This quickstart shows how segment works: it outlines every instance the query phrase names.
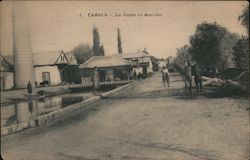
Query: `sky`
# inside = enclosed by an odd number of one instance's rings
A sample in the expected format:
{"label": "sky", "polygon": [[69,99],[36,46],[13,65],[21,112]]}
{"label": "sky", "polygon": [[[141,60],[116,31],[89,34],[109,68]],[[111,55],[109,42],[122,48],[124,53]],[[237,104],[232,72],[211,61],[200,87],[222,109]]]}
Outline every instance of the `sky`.
{"label": "sky", "polygon": [[[32,52],[42,52],[58,50],[70,51],[76,46],[81,43],[87,43],[91,46],[93,40],[92,33],[92,29],[94,25],[98,28],[101,42],[104,46],[106,56],[107,55],[117,54],[117,28],[120,28],[121,34],[123,52],[132,52],[146,48],[149,53],[157,58],[172,56],[176,55],[176,49],[184,45],[189,43],[189,38],[195,31],[196,25],[205,22],[216,22],[226,28],[231,32],[237,33],[240,35],[246,35],[246,29],[239,23],[238,18],[247,2],[241,1],[195,1],[191,2],[183,1],[160,1],[156,2],[150,1],[139,1],[135,2],[129,1],[122,2],[122,1],[70,1],[50,1],[44,2],[40,1],[27,1],[26,3],[28,10],[28,17],[31,36]],[[152,16],[144,16],[144,13],[155,14]],[[89,16],[93,14],[104,14],[102,16]],[[1,37],[1,39],[9,39],[11,44],[11,38],[5,38]],[[8,36],[7,32],[2,36]],[[120,15],[122,16],[115,16],[115,14]],[[134,16],[127,16],[129,14]],[[141,13],[143,16],[139,16]]]}

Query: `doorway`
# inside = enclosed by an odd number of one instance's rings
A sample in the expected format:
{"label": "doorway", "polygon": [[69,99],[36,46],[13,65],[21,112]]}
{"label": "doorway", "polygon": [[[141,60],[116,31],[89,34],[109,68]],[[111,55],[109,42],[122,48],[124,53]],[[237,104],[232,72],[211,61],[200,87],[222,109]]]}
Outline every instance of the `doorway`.
{"label": "doorway", "polygon": [[47,81],[49,85],[50,83],[50,73],[48,72],[43,72],[42,74],[42,78],[43,82]]}

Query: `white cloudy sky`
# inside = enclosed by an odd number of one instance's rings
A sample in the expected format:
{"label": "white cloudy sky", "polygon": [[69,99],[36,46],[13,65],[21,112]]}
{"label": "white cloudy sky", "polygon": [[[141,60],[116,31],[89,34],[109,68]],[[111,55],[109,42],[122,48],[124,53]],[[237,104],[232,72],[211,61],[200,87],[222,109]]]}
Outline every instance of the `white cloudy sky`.
{"label": "white cloudy sky", "polygon": [[[146,47],[151,54],[157,57],[165,57],[176,54],[176,48],[188,43],[189,37],[194,33],[196,25],[204,21],[211,22],[215,21],[228,29],[241,35],[246,33],[245,28],[241,26],[237,19],[243,8],[247,3],[242,1],[234,2],[230,1],[206,2],[185,2],[164,1],[152,2],[148,1],[134,2],[129,1],[125,2],[117,1],[108,2],[108,1],[103,2],[93,1],[95,2],[85,1],[61,1],[41,2],[29,1],[27,3],[29,14],[28,18],[30,23],[32,46],[33,52],[39,52],[57,50],[63,50],[68,51],[72,49],[80,43],[88,43],[92,46],[92,30],[94,23],[99,31],[100,37],[105,49],[106,54],[110,55],[117,52],[117,37],[116,28],[120,28],[121,32],[123,49],[124,52],[129,52]],[[120,13],[159,13],[163,15],[159,17],[115,17],[111,16],[103,17],[88,17],[87,13],[105,13],[109,14]],[[80,12],[83,16],[80,17]]]}

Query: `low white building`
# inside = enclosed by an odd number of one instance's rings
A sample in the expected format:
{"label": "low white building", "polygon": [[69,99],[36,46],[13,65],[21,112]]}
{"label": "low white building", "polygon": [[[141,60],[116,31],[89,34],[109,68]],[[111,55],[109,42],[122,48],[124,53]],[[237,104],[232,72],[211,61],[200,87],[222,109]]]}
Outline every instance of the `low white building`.
{"label": "low white building", "polygon": [[93,82],[94,70],[96,66],[98,69],[99,77],[99,81],[102,82],[108,82],[117,81],[128,80],[130,79],[131,71],[131,65],[130,61],[128,61],[119,57],[115,56],[94,56],[79,66],[81,70],[81,80],[82,84],[92,84]]}
{"label": "low white building", "polygon": [[[61,56],[61,53],[59,52],[47,52],[45,53],[34,53],[33,56],[33,66],[34,70],[35,80],[37,86],[40,86],[40,83],[47,81],[49,85],[57,85],[61,83],[60,71],[56,63],[57,59]],[[61,60],[61,63],[65,62],[66,64],[66,58],[65,60]]]}
{"label": "low white building", "polygon": [[133,71],[139,72],[145,76],[147,76],[153,73],[153,64],[151,58],[151,57],[148,53],[144,51],[139,51],[139,50],[136,52],[124,53],[120,54],[116,54],[116,56],[117,56],[130,61],[133,63]]}
{"label": "low white building", "polygon": [[[42,86],[43,82],[46,85],[58,85],[62,83],[62,82],[69,83],[74,83],[79,82],[80,84],[80,73],[76,59],[73,53],[65,53],[62,51],[54,51],[50,52],[46,52],[34,53],[32,55],[34,74],[35,84],[37,87]],[[5,71],[3,76],[1,76],[6,78],[1,78],[1,87],[5,85],[4,90],[15,87],[14,86],[14,66],[12,72],[8,71],[9,72]],[[5,65],[5,69],[7,65],[13,66],[13,57],[11,54],[10,56],[6,56],[6,58],[0,58],[6,63],[0,63]],[[3,81],[6,84],[2,85]],[[8,57],[8,60],[4,60],[7,59]]]}

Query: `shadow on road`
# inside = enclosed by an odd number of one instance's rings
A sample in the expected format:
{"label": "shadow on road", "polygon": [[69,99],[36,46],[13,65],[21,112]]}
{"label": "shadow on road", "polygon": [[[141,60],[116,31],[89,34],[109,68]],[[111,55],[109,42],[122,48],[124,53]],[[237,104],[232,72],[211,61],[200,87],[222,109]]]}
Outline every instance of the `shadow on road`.
{"label": "shadow on road", "polygon": [[188,155],[194,157],[201,159],[212,160],[216,160],[220,159],[217,152],[216,151],[197,149],[190,149],[171,144],[155,143],[143,143],[130,141],[126,140],[110,138],[106,137],[103,138],[106,139],[120,143],[125,144],[134,145],[142,147],[150,148],[151,149],[155,149],[166,150],[170,151],[183,153]]}

